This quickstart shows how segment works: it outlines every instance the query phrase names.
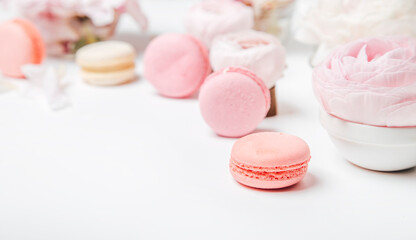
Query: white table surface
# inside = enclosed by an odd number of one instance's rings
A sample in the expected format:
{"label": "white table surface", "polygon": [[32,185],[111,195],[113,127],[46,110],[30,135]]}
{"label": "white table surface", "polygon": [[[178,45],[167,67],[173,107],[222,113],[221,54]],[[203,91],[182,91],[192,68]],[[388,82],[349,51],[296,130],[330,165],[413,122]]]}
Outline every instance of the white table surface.
{"label": "white table surface", "polygon": [[[142,75],[141,56],[149,36],[141,35],[130,18],[124,17],[116,38],[132,41],[140,53],[137,60],[139,80],[129,85],[105,88],[86,85],[78,76],[78,69],[71,61],[48,59],[47,64],[66,63],[74,81],[68,90],[72,106],[62,111],[51,111],[41,97],[30,99],[23,97],[17,91],[0,94],[0,240],[48,240],[179,239],[416,239],[416,173],[415,169],[394,173],[381,173],[362,169],[345,161],[336,150],[318,121],[318,106],[311,88],[311,70],[308,61],[312,48],[289,42],[287,65],[284,78],[278,84],[280,115],[261,122],[259,130],[281,131],[299,136],[309,143],[312,154],[309,171],[302,182],[290,188],[272,191],[255,190],[240,185],[233,180],[228,169],[230,151],[235,139],[217,137],[205,124],[199,112],[197,99],[176,100],[160,97]],[[182,31],[182,15],[193,1],[143,0],[142,4],[151,21],[150,33]],[[1,19],[9,18],[13,13],[0,12]]]}

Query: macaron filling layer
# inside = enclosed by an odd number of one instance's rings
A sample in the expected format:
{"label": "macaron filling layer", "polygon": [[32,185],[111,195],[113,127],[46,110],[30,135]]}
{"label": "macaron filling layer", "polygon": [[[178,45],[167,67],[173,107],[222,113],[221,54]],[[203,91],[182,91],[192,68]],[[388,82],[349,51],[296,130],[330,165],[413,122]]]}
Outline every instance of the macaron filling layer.
{"label": "macaron filling layer", "polygon": [[309,159],[301,163],[289,166],[271,167],[261,167],[251,166],[239,163],[232,159],[231,158],[230,165],[230,170],[235,173],[251,178],[259,180],[270,181],[281,181],[290,179],[298,177],[303,175],[306,173],[308,166]]}
{"label": "macaron filling layer", "polygon": [[84,71],[91,72],[96,72],[101,73],[119,71],[125,70],[136,67],[134,66],[136,65],[132,62],[133,63],[126,63],[121,65],[102,67],[82,67],[83,72]]}

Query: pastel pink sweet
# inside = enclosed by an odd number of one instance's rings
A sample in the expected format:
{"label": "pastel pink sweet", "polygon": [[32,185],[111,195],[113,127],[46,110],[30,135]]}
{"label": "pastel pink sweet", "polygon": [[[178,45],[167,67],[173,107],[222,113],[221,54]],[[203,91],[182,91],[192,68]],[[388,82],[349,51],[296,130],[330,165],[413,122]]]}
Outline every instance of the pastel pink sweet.
{"label": "pastel pink sweet", "polygon": [[160,94],[167,97],[180,98],[188,97],[198,91],[204,80],[211,71],[207,49],[199,40],[192,36],[187,34],[165,34],[154,39],[147,47],[144,54],[144,74],[146,79],[158,90]]}
{"label": "pastel pink sweet", "polygon": [[263,132],[249,135],[240,139],[233,145],[230,162],[230,171],[235,180],[242,184],[255,188],[268,189],[273,189],[287,187],[297,183],[302,180],[306,173],[311,156],[309,148],[306,142],[299,138],[288,134],[277,132]]}
{"label": "pastel pink sweet", "polygon": [[252,132],[265,117],[270,107],[270,92],[260,78],[250,71],[246,69],[230,67],[226,69],[216,72],[209,76],[206,80],[200,91],[199,98],[200,109],[203,117],[206,122],[213,130],[216,134],[226,137],[240,137]]}
{"label": "pastel pink sweet", "polygon": [[285,49],[277,38],[270,34],[253,30],[246,30],[227,34],[217,37],[214,41],[210,50],[210,59],[212,67],[215,71],[226,67],[233,66],[243,67],[251,70],[263,80],[269,89],[273,87],[277,80],[281,76],[285,66]]}
{"label": "pastel pink sweet", "polygon": [[19,78],[23,78],[24,76],[21,70],[21,66],[28,64],[41,64],[45,56],[45,50],[44,43],[40,34],[35,26],[31,22],[21,19],[14,19],[0,24],[0,71],[7,76]]}
{"label": "pastel pink sweet", "polygon": [[205,0],[194,5],[186,14],[184,22],[187,32],[199,38],[209,47],[216,36],[236,31],[251,29],[254,25],[254,14],[252,8],[249,7],[240,2],[228,0]]}
{"label": "pastel pink sweet", "polygon": [[313,84],[316,95],[322,106],[329,114],[348,121],[369,125],[389,127],[403,127],[416,126],[416,40],[402,37],[382,37],[365,39],[352,42],[338,49],[320,65],[315,68],[313,75]]}

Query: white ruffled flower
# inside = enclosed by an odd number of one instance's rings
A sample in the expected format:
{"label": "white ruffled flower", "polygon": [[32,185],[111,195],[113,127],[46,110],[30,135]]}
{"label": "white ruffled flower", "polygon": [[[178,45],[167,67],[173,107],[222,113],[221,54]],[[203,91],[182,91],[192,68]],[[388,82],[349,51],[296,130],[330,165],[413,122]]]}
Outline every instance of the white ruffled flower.
{"label": "white ruffled flower", "polygon": [[[320,45],[316,56],[313,60],[313,65],[317,64],[331,52],[336,47],[355,40],[368,37],[389,36],[411,36],[416,37],[416,0],[350,0],[318,0],[307,3],[302,1],[298,6],[295,23],[295,37],[299,42]],[[305,8],[305,4],[309,5]]]}

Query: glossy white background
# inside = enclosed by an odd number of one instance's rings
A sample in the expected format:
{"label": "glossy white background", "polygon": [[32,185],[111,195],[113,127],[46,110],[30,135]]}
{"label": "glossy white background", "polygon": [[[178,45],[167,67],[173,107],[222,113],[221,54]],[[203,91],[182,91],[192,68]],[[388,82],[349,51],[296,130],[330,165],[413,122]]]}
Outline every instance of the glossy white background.
{"label": "glossy white background", "polygon": [[[389,239],[416,239],[416,173],[415,169],[394,173],[381,173],[362,169],[345,161],[336,150],[318,121],[318,106],[311,88],[311,70],[308,61],[313,49],[293,42],[289,42],[287,65],[284,78],[278,83],[279,117],[266,119],[259,127],[259,131],[267,130],[280,131],[300,136],[309,143],[312,155],[308,174],[302,182],[290,188],[272,191],[255,190],[240,185],[233,180],[227,168],[231,147],[235,140],[218,137],[206,126],[200,115],[197,98],[181,100],[160,97],[142,76],[141,58],[144,47],[152,34],[173,31],[182,31],[182,15],[194,1],[142,0],[143,9],[150,18],[150,34],[142,35],[129,17],[123,18],[116,38],[132,42],[140,53],[137,60],[139,80],[129,85],[105,88],[86,85],[79,79],[77,67],[69,60],[47,60],[48,64],[67,63],[73,82],[68,91],[71,101],[71,107],[62,111],[51,112],[42,98],[27,99],[16,92],[0,93],[0,240],[49,240],[98,239],[103,240],[124,239]],[[8,19],[13,14],[2,9],[0,19]]]}

